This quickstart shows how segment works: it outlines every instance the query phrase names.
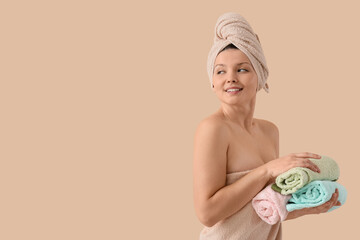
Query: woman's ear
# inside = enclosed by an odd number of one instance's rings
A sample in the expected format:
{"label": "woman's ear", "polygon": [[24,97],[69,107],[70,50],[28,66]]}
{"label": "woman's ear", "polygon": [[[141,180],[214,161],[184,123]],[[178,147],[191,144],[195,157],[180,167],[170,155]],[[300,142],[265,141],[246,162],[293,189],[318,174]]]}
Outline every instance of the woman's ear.
{"label": "woman's ear", "polygon": [[214,86],[214,84],[212,84],[212,86],[211,90],[215,93],[216,92]]}

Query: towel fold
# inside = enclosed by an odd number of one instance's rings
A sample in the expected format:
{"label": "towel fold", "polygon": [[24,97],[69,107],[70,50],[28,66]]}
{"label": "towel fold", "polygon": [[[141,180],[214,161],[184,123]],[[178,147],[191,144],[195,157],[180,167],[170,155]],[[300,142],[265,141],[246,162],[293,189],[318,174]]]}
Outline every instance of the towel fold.
{"label": "towel fold", "polygon": [[[200,234],[200,240],[218,240],[222,239],[231,240],[245,239],[258,240],[275,240],[281,238],[281,226],[280,222],[277,224],[272,225],[268,224],[259,217],[254,210],[250,200],[245,206],[235,213],[227,218],[220,221],[214,225],[210,227],[204,226]],[[226,186],[230,185],[234,183],[248,174],[251,170],[237,172],[227,173],[226,178]]]}
{"label": "towel fold", "polygon": [[283,195],[271,189],[271,185],[269,185],[261,191],[253,198],[252,203],[253,207],[255,211],[262,220],[271,225],[273,225],[280,221],[282,221],[286,219],[288,212],[286,208],[286,204],[291,197],[290,195]]}
{"label": "towel fold", "polygon": [[320,173],[315,172],[307,168],[299,167],[293,168],[279,175],[276,179],[275,183],[272,187],[272,189],[279,192],[284,195],[292,194],[309,183],[316,180],[329,180],[333,181],[339,179],[339,168],[336,162],[331,158],[327,156],[322,155],[320,159],[316,159],[308,158],[320,168]]}
{"label": "towel fold", "polygon": [[[292,196],[289,200],[286,206],[287,211],[291,212],[292,211],[299,209],[319,206],[330,200],[336,188],[339,190],[339,195],[338,200],[342,206],[345,202],[347,197],[347,192],[345,188],[340,184],[336,182],[330,181],[313,181],[296,192],[291,195]],[[328,212],[340,207],[341,206],[333,206]]]}

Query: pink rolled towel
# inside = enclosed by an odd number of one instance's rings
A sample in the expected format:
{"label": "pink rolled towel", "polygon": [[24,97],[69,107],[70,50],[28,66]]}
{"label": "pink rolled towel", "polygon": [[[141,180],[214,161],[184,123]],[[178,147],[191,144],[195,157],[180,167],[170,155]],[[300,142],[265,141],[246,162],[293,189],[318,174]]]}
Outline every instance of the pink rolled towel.
{"label": "pink rolled towel", "polygon": [[271,184],[261,191],[253,198],[252,203],[253,207],[255,211],[262,220],[271,225],[275,224],[279,221],[285,220],[289,212],[286,209],[286,205],[292,195],[283,195],[273,190],[271,187]]}

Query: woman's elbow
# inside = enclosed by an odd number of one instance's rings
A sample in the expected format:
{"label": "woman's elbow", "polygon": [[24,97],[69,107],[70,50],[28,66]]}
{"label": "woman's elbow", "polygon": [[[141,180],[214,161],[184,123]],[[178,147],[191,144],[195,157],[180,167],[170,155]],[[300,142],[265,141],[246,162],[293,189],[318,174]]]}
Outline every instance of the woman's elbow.
{"label": "woman's elbow", "polygon": [[209,218],[202,218],[200,219],[199,217],[200,222],[205,226],[207,227],[211,227],[215,225],[216,223],[213,219]]}
{"label": "woman's elbow", "polygon": [[197,211],[197,216],[199,220],[203,225],[207,227],[211,227],[217,223],[217,220],[216,220],[211,212],[211,211],[204,209]]}

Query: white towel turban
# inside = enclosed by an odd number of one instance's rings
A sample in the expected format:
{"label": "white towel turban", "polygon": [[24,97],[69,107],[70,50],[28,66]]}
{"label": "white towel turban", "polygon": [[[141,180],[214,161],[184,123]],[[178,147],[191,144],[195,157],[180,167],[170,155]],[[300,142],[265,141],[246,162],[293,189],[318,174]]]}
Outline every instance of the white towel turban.
{"label": "white towel turban", "polygon": [[218,18],[215,28],[215,34],[214,43],[208,55],[207,69],[211,85],[213,76],[215,59],[219,52],[224,49],[227,45],[232,44],[242,51],[249,58],[258,78],[258,84],[257,91],[261,90],[262,87],[269,94],[269,88],[266,82],[269,73],[263,51],[257,34],[255,34],[247,20],[239,14],[235,13],[225,13]]}

